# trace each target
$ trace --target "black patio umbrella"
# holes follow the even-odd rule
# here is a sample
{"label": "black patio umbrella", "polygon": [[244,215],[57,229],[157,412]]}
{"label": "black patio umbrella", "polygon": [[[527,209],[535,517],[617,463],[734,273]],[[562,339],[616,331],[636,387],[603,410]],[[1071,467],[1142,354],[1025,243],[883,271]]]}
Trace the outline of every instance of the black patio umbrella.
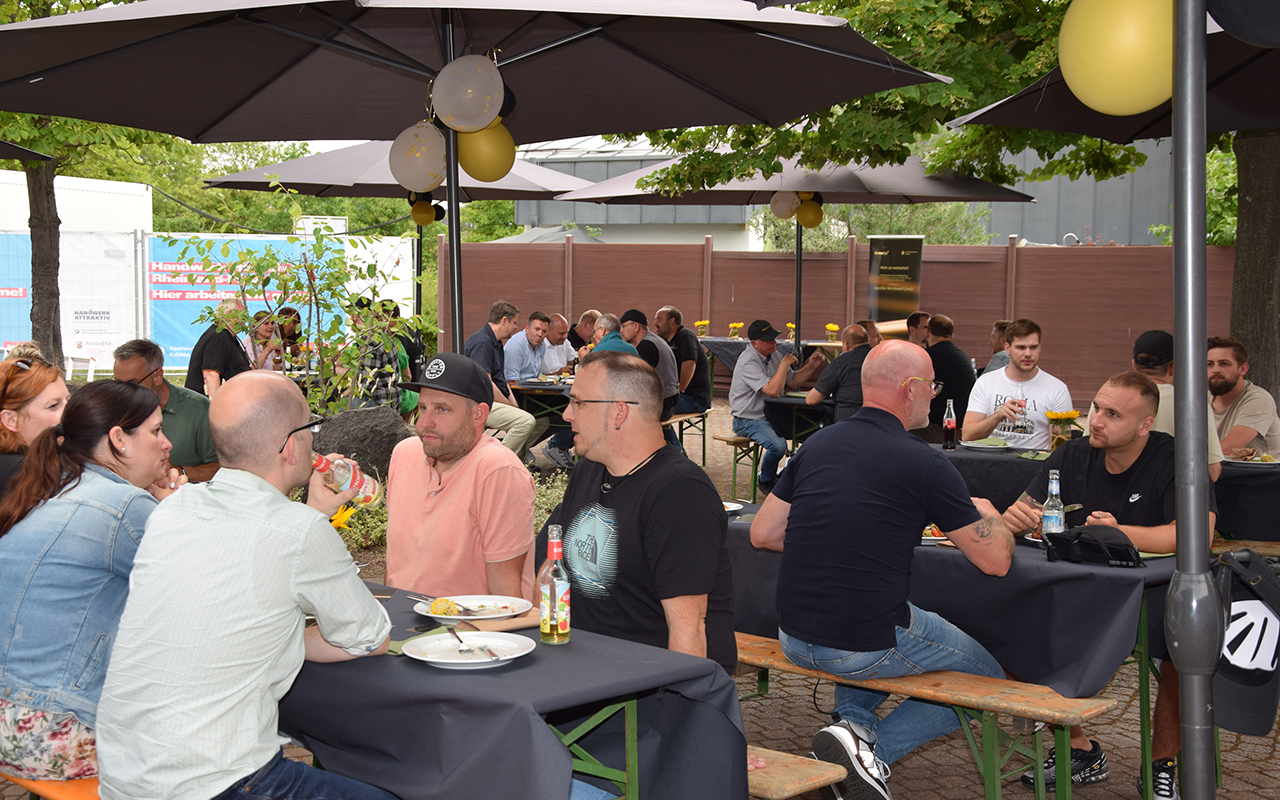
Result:
{"label": "black patio umbrella", "polygon": [[[740,0],[149,0],[0,27],[0,109],[67,116],[168,132],[202,142],[280,139],[391,139],[423,117],[429,82],[443,65],[466,53],[491,53],[520,105],[503,123],[518,143],[592,134],[715,124],[760,123],[776,126],[861,95],[937,79],[876,48],[841,19],[773,8],[758,10]],[[449,192],[449,224],[454,347],[461,347],[460,241],[454,192]],[[456,134],[448,133],[448,175],[456,175]],[[561,91],[566,84],[576,87],[571,100]]]}
{"label": "black patio umbrella", "polygon": [[[798,166],[795,160],[784,161],[782,171],[769,178],[756,176],[674,196],[637,188],[636,181],[680,161],[675,159],[627,173],[560,196],[556,200],[618,204],[768,205],[775,191],[819,192],[824,202],[859,204],[906,204],[936,202],[1035,202],[1033,197],[983,180],[963,176],[953,171],[928,176],[920,162],[914,155],[901,165],[866,166],[829,164],[818,170],[811,171]],[[796,222],[796,279],[794,320],[797,341],[801,336],[803,241],[803,227]]]}
{"label": "black patio umbrella", "polygon": [[38,160],[45,161],[52,160],[50,156],[34,151],[6,141],[0,141],[0,160],[8,159],[25,160]]}

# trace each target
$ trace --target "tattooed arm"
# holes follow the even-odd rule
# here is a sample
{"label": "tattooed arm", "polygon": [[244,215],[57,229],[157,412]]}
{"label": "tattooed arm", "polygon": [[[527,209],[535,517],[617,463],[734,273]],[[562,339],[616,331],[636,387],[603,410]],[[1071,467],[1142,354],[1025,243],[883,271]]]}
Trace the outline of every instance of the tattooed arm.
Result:
{"label": "tattooed arm", "polygon": [[986,498],[971,498],[981,517],[979,521],[960,529],[944,533],[965,555],[976,566],[987,575],[1002,576],[1006,574],[1011,564],[1014,545],[1013,538],[1000,515]]}
{"label": "tattooed arm", "polygon": [[1004,513],[1003,520],[1008,529],[1018,535],[1039,528],[1042,514],[1042,504],[1024,492]]}

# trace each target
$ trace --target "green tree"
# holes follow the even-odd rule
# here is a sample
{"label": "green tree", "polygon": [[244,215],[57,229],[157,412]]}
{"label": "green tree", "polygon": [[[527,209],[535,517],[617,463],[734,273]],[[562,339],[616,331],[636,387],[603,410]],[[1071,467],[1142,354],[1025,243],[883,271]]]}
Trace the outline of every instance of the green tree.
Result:
{"label": "green tree", "polygon": [[522,231],[522,227],[515,223],[513,200],[470,201],[461,208],[462,241],[467,242],[485,242],[517,234]]}
{"label": "green tree", "polygon": [[[824,217],[822,225],[804,232],[804,249],[808,252],[840,252],[846,250],[848,237],[856,235],[864,243],[869,235],[923,235],[927,244],[987,244],[991,238],[984,225],[990,214],[990,207],[983,203],[971,208],[967,203],[923,203],[918,204],[849,205],[839,204],[823,205]],[[753,214],[750,223],[752,229],[762,240],[766,251],[795,252],[795,221],[778,219],[768,207],[762,207]]]}

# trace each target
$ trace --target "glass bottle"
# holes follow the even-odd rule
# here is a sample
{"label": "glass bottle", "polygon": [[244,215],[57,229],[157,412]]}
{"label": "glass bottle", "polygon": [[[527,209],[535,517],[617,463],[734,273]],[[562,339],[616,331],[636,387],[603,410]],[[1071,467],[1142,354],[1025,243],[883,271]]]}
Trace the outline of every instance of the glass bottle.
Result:
{"label": "glass bottle", "polygon": [[1058,470],[1049,470],[1048,495],[1042,510],[1041,531],[1043,540],[1046,535],[1052,533],[1060,533],[1065,531],[1065,522],[1064,505],[1060,497],[1060,479]]}
{"label": "glass bottle", "polygon": [[356,466],[341,458],[330,461],[326,456],[312,452],[312,469],[321,473],[324,484],[335,493],[342,493],[353,485],[357,487],[357,493],[351,502],[360,508],[369,508],[380,502],[383,494],[381,485],[377,479],[364,473]]}
{"label": "glass bottle", "polygon": [[1014,432],[1022,434],[1031,434],[1033,431],[1032,425],[1027,415],[1027,402],[1024,390],[1020,382],[1017,388],[1017,399],[1020,405],[1019,415],[1014,426]]}
{"label": "glass bottle", "polygon": [[549,525],[548,530],[547,560],[538,574],[538,583],[540,599],[540,636],[542,643],[556,645],[567,643],[570,638],[570,583],[568,574],[563,564],[562,535],[562,525]]}
{"label": "glass bottle", "polygon": [[948,398],[942,423],[943,433],[943,450],[956,450],[956,437],[957,421],[952,398]]}

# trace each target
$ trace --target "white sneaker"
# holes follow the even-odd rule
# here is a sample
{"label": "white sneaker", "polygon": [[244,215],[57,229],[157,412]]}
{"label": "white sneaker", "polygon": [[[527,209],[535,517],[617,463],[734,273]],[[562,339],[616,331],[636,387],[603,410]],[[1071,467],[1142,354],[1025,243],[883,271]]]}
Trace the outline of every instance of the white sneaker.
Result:
{"label": "white sneaker", "polygon": [[821,796],[837,800],[893,800],[886,783],[890,776],[889,766],[874,755],[875,734],[864,727],[845,719],[819,730],[813,738],[813,754],[819,760],[844,766],[848,772],[846,779],[840,782],[820,789]]}

